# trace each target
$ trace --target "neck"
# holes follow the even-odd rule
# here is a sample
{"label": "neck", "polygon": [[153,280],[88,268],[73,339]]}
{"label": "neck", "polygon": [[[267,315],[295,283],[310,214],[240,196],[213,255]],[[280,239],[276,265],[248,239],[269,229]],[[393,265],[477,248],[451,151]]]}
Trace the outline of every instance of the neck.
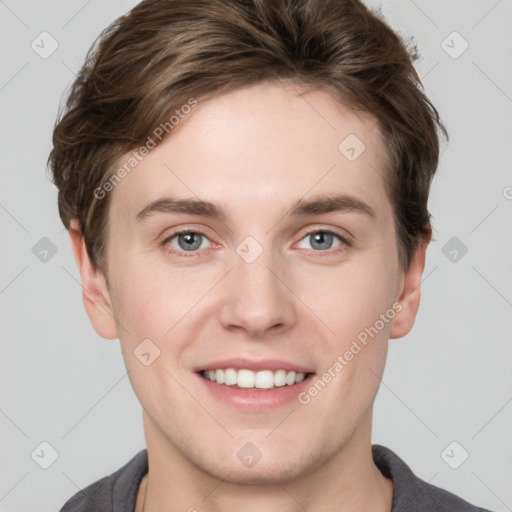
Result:
{"label": "neck", "polygon": [[333,509],[342,512],[354,512],[362,510],[371,510],[375,512],[390,512],[393,493],[392,482],[383,476],[373,462],[371,450],[371,410],[368,417],[353,434],[349,441],[326,461],[319,464],[305,464],[306,470],[293,479],[276,478],[267,470],[265,481],[256,484],[240,482],[230,472],[223,478],[216,477],[194,464],[173,447],[144,413],[144,424],[148,453],[149,470],[146,481],[141,484],[136,508],[136,512],[169,512],[182,509],[192,512],[225,512],[233,510],[243,510],[247,512],[258,512],[262,510],[279,510],[283,512],[315,511]]}

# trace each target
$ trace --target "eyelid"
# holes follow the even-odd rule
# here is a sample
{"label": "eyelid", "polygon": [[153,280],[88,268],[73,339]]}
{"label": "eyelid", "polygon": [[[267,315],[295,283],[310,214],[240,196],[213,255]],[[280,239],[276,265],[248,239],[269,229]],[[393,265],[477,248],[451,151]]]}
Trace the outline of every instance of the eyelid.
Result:
{"label": "eyelid", "polygon": [[348,237],[347,236],[340,233],[336,228],[328,227],[316,227],[309,229],[304,232],[301,237],[301,239],[310,234],[319,232],[323,232],[333,234],[337,236],[341,239],[349,243],[349,237],[351,237],[352,237],[352,234],[346,230],[342,230],[347,233]]}

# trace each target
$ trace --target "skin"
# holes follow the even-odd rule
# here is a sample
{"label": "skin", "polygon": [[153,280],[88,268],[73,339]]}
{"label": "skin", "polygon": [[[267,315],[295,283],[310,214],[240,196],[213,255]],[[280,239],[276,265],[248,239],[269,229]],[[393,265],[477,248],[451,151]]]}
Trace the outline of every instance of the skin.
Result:
{"label": "skin", "polygon": [[[149,464],[145,512],[196,509],[201,512],[242,510],[321,511],[391,511],[393,487],[374,464],[371,454],[372,408],[385,364],[389,339],[405,336],[412,328],[420,301],[420,284],[428,239],[422,244],[406,272],[399,268],[392,207],[383,185],[385,145],[372,115],[351,110],[320,89],[299,97],[297,85],[261,83],[203,102],[114,189],[109,217],[108,261],[109,287],[102,273],[91,265],[75,221],[69,231],[82,281],[84,305],[97,334],[108,339],[119,338],[132,386],[142,405]],[[311,402],[304,406],[294,399],[282,407],[261,412],[239,411],[207,394],[192,369],[223,357],[280,358],[314,369],[317,377],[327,370],[365,327],[371,326],[397,302],[403,308]],[[195,215],[157,213],[140,222],[135,217],[150,201],[170,195],[206,199],[226,208],[229,216],[223,221]],[[286,214],[295,200],[335,192],[352,195],[371,206],[376,218],[353,210],[292,218]],[[183,256],[167,252],[166,246],[185,252],[177,237],[161,243],[180,228],[196,229],[205,234],[200,250]],[[348,134],[356,134],[367,147],[355,161],[349,161],[337,148]],[[144,366],[132,352],[147,337],[162,351],[150,366]],[[350,246],[335,237],[330,248],[320,250],[306,230],[330,230],[348,239]],[[263,253],[249,265],[235,250],[250,235],[262,246]],[[252,468],[245,467],[235,455],[246,442],[252,442],[264,455]],[[137,502],[140,511],[144,491]]]}

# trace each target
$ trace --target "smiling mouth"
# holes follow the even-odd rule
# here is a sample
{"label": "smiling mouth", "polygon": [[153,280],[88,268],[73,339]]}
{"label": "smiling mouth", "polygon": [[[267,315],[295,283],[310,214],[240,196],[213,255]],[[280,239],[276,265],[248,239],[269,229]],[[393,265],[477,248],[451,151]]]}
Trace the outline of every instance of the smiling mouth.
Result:
{"label": "smiling mouth", "polygon": [[253,371],[248,369],[244,369],[226,368],[227,369],[204,370],[198,373],[204,378],[210,381],[221,385],[225,385],[235,389],[260,391],[277,389],[279,387],[292,386],[301,382],[309,377],[310,373],[303,373],[281,369],[276,371],[268,370]]}

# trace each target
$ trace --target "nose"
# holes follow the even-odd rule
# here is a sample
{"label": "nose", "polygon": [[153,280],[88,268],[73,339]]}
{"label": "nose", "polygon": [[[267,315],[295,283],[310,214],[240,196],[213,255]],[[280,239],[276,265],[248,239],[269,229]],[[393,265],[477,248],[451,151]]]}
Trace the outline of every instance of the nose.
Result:
{"label": "nose", "polygon": [[249,263],[237,254],[234,255],[234,267],[228,275],[224,284],[225,288],[225,295],[220,314],[221,324],[230,331],[240,330],[252,339],[256,339],[286,331],[297,322],[297,300],[287,282],[289,276],[283,264],[277,265],[277,258],[273,258],[271,251],[265,250],[256,260]]}

